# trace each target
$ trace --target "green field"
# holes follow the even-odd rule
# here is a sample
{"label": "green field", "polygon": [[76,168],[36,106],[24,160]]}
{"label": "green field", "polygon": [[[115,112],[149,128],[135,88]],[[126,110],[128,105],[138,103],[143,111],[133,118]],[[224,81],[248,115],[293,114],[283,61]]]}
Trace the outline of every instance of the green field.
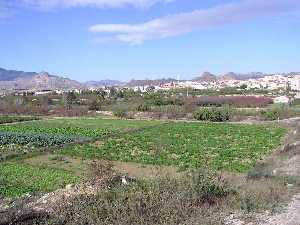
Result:
{"label": "green field", "polygon": [[260,159],[275,148],[279,146],[281,140],[285,133],[285,129],[250,125],[215,124],[209,123],[172,123],[149,128],[142,131],[122,134],[117,137],[108,138],[100,142],[92,143],[84,145],[68,146],[62,150],[62,154],[92,158],[102,158],[110,160],[160,165],[171,165],[182,168],[197,168],[206,165],[216,169],[225,169],[230,171],[243,172],[252,167],[256,161]]}
{"label": "green field", "polygon": [[70,127],[77,128],[100,129],[119,129],[126,130],[152,126],[163,123],[159,121],[145,120],[122,120],[114,119],[92,118],[58,118],[56,119],[51,119],[36,121],[29,122],[22,124],[18,124],[18,127],[26,127],[33,128],[31,127],[54,128],[63,128]]}
{"label": "green field", "polygon": [[[121,133],[161,124],[161,122],[153,121],[139,121],[119,120],[95,118],[87,118],[73,119],[65,118],[63,119],[54,119],[35,121],[30,121],[25,123],[0,125],[0,161],[3,161],[0,164],[0,196],[13,197],[19,196],[26,193],[39,192],[46,192],[54,190],[59,187],[63,187],[65,184],[77,182],[82,178],[73,175],[69,172],[62,170],[58,170],[54,168],[46,168],[40,169],[40,167],[26,165],[20,161],[8,162],[16,157],[21,159],[29,153],[42,154],[55,146],[59,147],[69,143],[76,144],[79,140],[91,141],[95,139],[102,139],[109,135],[116,135]],[[54,164],[58,162],[53,161]]]}
{"label": "green field", "polygon": [[0,126],[0,132],[6,132],[29,133],[36,133],[57,134],[69,136],[90,137],[94,137],[101,138],[101,137],[116,131],[121,130],[123,131],[136,129],[161,124],[161,122],[155,121],[144,121],[124,120],[102,119],[54,119],[50,120],[33,121],[21,124],[5,125]]}
{"label": "green field", "polygon": [[[162,166],[172,166],[179,169],[196,168],[207,166],[212,169],[236,172],[245,172],[254,165],[256,161],[263,158],[280,145],[282,138],[286,133],[285,129],[273,126],[266,126],[218,123],[196,123],[172,122],[166,123],[155,121],[121,120],[94,118],[78,118],[74,119],[64,118],[33,121],[24,123],[0,126],[0,175],[0,196],[15,197],[26,193],[51,191],[70,183],[79,182],[88,171],[81,173],[72,169],[79,165],[90,170],[83,159],[104,159],[114,161],[131,162]],[[49,159],[54,148],[59,160],[60,154],[67,155],[71,158],[60,161]],[[38,161],[43,158],[48,163],[44,164]],[[48,150],[50,155],[42,157]],[[76,156],[76,160],[71,159]],[[84,140],[83,144],[80,140]]]}
{"label": "green field", "polygon": [[20,196],[24,194],[30,193],[41,192],[49,192],[54,190],[58,188],[62,188],[69,184],[73,184],[79,182],[79,177],[77,177],[68,172],[60,170],[53,169],[39,168],[21,164],[11,163],[2,163],[0,166],[0,196],[13,197]]}
{"label": "green field", "polygon": [[37,117],[25,116],[12,116],[4,115],[0,115],[0,124],[12,123],[21,122],[36,120],[38,120],[38,118]]}
{"label": "green field", "polygon": [[13,155],[19,154],[24,154],[28,152],[36,152],[40,150],[35,147],[43,147],[60,146],[68,143],[82,141],[86,141],[90,139],[101,139],[109,135],[115,135],[119,133],[143,128],[161,124],[161,122],[155,121],[142,121],[120,120],[93,118],[86,118],[74,119],[65,118],[61,119],[52,119],[36,121],[32,121],[24,123],[3,125],[0,125],[0,159]]}

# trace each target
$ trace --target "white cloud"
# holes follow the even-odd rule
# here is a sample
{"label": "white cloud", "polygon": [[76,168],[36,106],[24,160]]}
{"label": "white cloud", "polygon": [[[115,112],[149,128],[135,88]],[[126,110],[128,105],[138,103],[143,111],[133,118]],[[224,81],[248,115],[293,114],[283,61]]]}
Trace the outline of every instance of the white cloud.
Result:
{"label": "white cloud", "polygon": [[241,22],[265,16],[273,16],[280,15],[284,13],[292,12],[300,9],[300,0],[269,0],[265,1],[261,0],[241,0],[240,2],[220,5],[208,9],[196,10],[191,12],[171,15],[156,19],[144,23],[136,24],[97,24],[90,27],[89,30],[95,33],[100,33],[111,34],[111,39],[132,44],[140,44],[147,40],[158,39],[180,35],[188,33],[197,30]]}
{"label": "white cloud", "polygon": [[64,7],[106,7],[115,8],[129,6],[140,8],[145,8],[150,7],[155,4],[158,3],[166,3],[174,1],[175,0],[21,0],[22,4],[26,6],[47,9],[51,8]]}

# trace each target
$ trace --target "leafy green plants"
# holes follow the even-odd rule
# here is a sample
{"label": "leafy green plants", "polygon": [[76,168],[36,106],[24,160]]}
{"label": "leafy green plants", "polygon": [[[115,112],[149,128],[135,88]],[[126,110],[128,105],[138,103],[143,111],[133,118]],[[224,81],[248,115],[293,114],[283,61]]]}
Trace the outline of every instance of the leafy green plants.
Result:
{"label": "leafy green plants", "polygon": [[65,185],[79,182],[79,177],[74,176],[66,171],[51,169],[43,169],[23,164],[9,163],[0,164],[0,181],[1,179],[0,188],[0,196],[11,197],[16,197],[20,196],[24,194],[38,192],[47,192],[52,191],[60,187],[65,187]]}
{"label": "leafy green plants", "polygon": [[65,136],[54,135],[44,134],[17,133],[9,132],[0,132],[0,145],[7,145],[12,144],[23,145],[27,145],[29,144],[36,147],[45,147],[50,146],[61,145],[72,142],[73,140],[72,138]]}
{"label": "leafy green plants", "polygon": [[206,165],[216,169],[224,169],[229,171],[242,172],[246,171],[254,165],[256,161],[260,159],[278,146],[286,131],[281,128],[252,125],[204,123],[172,123],[149,128],[142,131],[126,133],[104,140],[101,145],[92,144],[79,145],[63,148],[62,153],[64,154],[89,158],[103,158],[103,159],[159,165],[173,165],[182,168],[197,168]]}
{"label": "leafy green plants", "polygon": [[62,135],[72,137],[101,137],[112,133],[113,131],[114,130],[106,129],[93,129],[74,127],[52,127],[32,126],[18,126],[14,125],[12,126],[0,126],[0,131],[3,132],[27,133],[43,134],[56,135]]}

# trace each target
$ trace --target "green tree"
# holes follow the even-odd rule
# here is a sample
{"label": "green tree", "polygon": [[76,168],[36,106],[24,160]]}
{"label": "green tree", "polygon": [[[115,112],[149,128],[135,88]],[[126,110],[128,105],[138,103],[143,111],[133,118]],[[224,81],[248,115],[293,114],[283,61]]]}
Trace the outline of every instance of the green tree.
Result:
{"label": "green tree", "polygon": [[67,92],[69,93],[65,94],[64,98],[65,100],[64,102],[67,109],[71,109],[72,104],[73,104],[76,99],[76,96],[74,92]]}

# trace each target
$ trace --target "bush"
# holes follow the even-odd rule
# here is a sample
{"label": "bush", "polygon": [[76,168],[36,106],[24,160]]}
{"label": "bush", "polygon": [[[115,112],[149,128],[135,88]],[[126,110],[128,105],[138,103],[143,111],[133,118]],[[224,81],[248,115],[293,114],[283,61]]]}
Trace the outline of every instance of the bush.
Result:
{"label": "bush", "polygon": [[127,112],[124,110],[120,109],[118,110],[113,112],[113,115],[116,117],[121,118],[125,118],[127,116]]}
{"label": "bush", "polygon": [[142,112],[146,112],[151,111],[151,107],[149,105],[145,104],[141,104],[137,107],[137,111]]}
{"label": "bush", "polygon": [[202,108],[196,112],[194,114],[194,118],[197,120],[202,121],[221,122],[229,121],[232,113],[230,109],[227,107],[219,108],[213,107],[211,108]]}
{"label": "bush", "polygon": [[277,120],[280,116],[280,111],[277,109],[266,109],[268,110],[263,110],[261,111],[261,115],[264,119],[269,120]]}
{"label": "bush", "polygon": [[95,100],[91,102],[89,106],[89,110],[96,111],[97,111],[101,110],[101,106],[100,102],[99,102],[96,100]]}
{"label": "bush", "polygon": [[261,116],[266,120],[271,120],[284,119],[299,116],[299,112],[298,112],[294,109],[288,106],[284,105],[280,105],[273,108],[268,109],[260,111]]}

